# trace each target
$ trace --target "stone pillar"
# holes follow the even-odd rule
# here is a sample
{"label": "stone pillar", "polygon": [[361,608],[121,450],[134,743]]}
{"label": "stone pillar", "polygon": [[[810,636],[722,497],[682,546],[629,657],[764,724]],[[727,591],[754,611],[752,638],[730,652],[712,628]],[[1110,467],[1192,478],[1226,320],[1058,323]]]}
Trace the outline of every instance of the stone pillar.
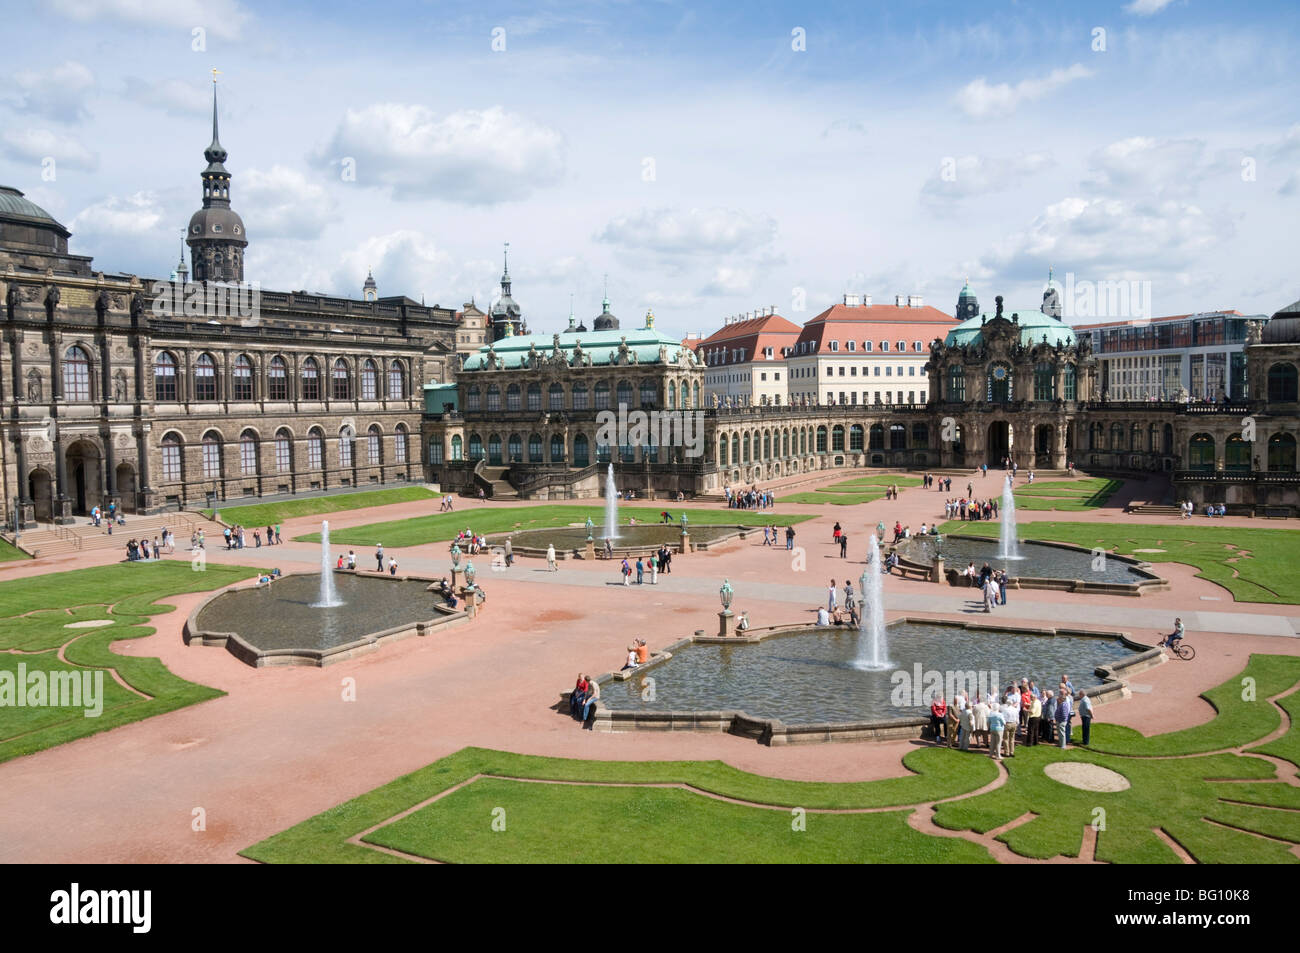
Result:
{"label": "stone pillar", "polygon": [[30,497],[28,490],[29,471],[27,466],[24,441],[20,430],[15,441],[17,476],[16,497],[19,528],[26,528],[35,524],[34,511],[34,504]]}
{"label": "stone pillar", "polygon": [[71,503],[67,496],[67,479],[65,451],[61,437],[56,434],[53,444],[53,449],[55,456],[56,479],[55,496],[52,502],[52,516],[55,523],[65,524],[73,522],[71,511]]}
{"label": "stone pillar", "polygon": [[719,637],[733,637],[736,633],[736,619],[734,614],[729,610],[725,610],[718,613],[719,621]]}
{"label": "stone pillar", "polygon": [[936,556],[932,564],[931,581],[938,584],[942,584],[945,580],[945,562],[942,556]]}
{"label": "stone pillar", "polygon": [[689,534],[686,532],[681,533],[680,554],[687,554],[692,552],[692,549]]}

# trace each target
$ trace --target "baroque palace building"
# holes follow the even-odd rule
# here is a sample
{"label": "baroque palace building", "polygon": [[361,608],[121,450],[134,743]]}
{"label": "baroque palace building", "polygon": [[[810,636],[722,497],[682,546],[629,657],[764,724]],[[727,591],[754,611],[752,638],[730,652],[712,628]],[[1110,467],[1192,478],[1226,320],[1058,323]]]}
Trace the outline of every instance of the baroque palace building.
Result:
{"label": "baroque palace building", "polygon": [[114,501],[126,512],[421,479],[423,387],[455,374],[456,312],[400,297],[380,297],[369,275],[360,300],[296,292],[266,292],[243,282],[247,236],[242,219],[231,209],[227,151],[219,144],[214,90],[213,135],[202,176],[202,205],[186,229],[194,283],[184,284],[183,261],[175,282],[93,271],[91,258],[68,253],[69,231],[15,188],[0,188],[0,283],[4,301],[0,412],[3,423],[3,502],[5,522],[66,521]]}

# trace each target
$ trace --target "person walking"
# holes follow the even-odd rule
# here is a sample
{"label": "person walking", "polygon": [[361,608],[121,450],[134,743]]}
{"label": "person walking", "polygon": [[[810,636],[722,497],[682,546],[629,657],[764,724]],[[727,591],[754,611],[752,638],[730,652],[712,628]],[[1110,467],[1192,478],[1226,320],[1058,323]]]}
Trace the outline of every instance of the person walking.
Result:
{"label": "person walking", "polygon": [[1080,745],[1087,747],[1090,742],[1090,727],[1093,716],[1093,704],[1091,700],[1081,689],[1077,695],[1077,710],[1080,717],[1082,735]]}
{"label": "person walking", "polygon": [[547,567],[549,571],[557,571],[556,555],[553,543],[548,545],[546,556],[547,562]]}
{"label": "person walking", "polygon": [[275,541],[277,545],[282,544],[281,531],[281,524],[276,523],[274,528],[275,530]]}
{"label": "person walking", "polygon": [[621,567],[621,571],[623,578],[623,585],[627,587],[630,583],[631,569],[626,557],[622,560]]}
{"label": "person walking", "polygon": [[1059,691],[1059,698],[1057,704],[1055,716],[1058,746],[1062,749],[1066,748],[1069,739],[1070,721],[1072,714],[1071,696],[1066,688],[1062,687]]}
{"label": "person walking", "polygon": [[390,557],[388,561],[389,575],[395,577],[397,573],[397,561],[394,557]]}
{"label": "person walking", "polygon": [[384,553],[382,543],[377,545],[375,556],[377,561],[377,571],[382,573],[384,568]]}
{"label": "person walking", "polygon": [[511,538],[507,537],[504,546],[504,555],[506,567],[511,567],[513,564],[513,551]]}
{"label": "person walking", "polygon": [[791,551],[793,548],[793,543],[795,536],[795,532],[791,526],[787,526],[785,533],[787,551]]}
{"label": "person walking", "polygon": [[847,558],[848,534],[841,534],[840,539],[840,558],[843,559]]}

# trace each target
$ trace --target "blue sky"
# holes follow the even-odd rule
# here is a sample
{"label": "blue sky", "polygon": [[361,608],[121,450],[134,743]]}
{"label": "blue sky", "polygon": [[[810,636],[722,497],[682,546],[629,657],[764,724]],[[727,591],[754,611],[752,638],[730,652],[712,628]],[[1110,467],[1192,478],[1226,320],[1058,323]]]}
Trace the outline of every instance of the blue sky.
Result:
{"label": "blue sky", "polygon": [[500,276],[502,242],[510,241],[514,294],[536,332],[564,325],[570,305],[587,321],[599,311],[605,273],[615,313],[631,325],[653,306],[661,329],[711,332],[725,316],[768,306],[801,323],[850,290],[884,302],[910,292],[949,312],[967,275],[986,307],[1001,293],[1012,307],[1038,301],[1048,266],[1079,281],[1149,281],[1154,315],[1218,308],[1270,313],[1300,295],[1293,236],[1300,191],[1300,120],[1293,62],[1300,15],[1291,5],[1194,2],[817,4],[551,3],[250,4],[231,0],[53,0],[9,21],[8,57],[0,70],[0,182],[20,188],[74,230],[72,246],[106,270],[162,275],[178,258],[181,230],[197,205],[210,112],[210,68],[220,68],[221,121],[234,202],[249,231],[247,277],[265,286],[356,295],[370,266],[384,294],[404,293],[448,306],[491,300]]}

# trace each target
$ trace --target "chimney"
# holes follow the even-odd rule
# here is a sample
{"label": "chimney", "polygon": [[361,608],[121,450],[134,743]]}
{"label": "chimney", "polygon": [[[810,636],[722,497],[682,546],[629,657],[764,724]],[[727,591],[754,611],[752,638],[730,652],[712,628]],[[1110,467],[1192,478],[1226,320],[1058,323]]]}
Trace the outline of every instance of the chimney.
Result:
{"label": "chimney", "polygon": [[846,294],[844,295],[843,302],[844,306],[849,307],[856,307],[859,305],[860,297],[855,294]]}
{"label": "chimney", "polygon": [[776,305],[772,304],[769,309],[769,315],[776,315]]}
{"label": "chimney", "polygon": [[908,308],[918,308],[922,307],[922,302],[923,300],[921,295],[908,295]]}
{"label": "chimney", "polygon": [[896,294],[895,299],[895,306],[900,308],[905,306],[905,296],[901,294]]}
{"label": "chimney", "polygon": [[872,304],[872,299],[870,294],[863,294],[862,297],[862,305],[865,307],[870,307]]}

